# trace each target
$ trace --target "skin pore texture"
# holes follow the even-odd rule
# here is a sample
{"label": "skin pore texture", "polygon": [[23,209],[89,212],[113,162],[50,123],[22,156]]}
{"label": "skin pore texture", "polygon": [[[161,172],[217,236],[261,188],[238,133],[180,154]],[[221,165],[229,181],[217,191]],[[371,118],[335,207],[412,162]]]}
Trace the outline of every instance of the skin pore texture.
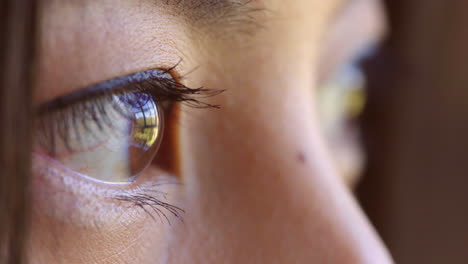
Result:
{"label": "skin pore texture", "polygon": [[[303,0],[285,1],[281,0],[225,1],[175,1],[155,0],[45,0],[41,10],[40,46],[41,56],[38,69],[35,102],[39,104],[95,83],[136,72],[159,68],[166,69],[178,64],[175,70],[186,86],[226,90],[219,95],[202,100],[219,105],[221,109],[195,109],[182,105],[177,117],[176,146],[180,175],[173,175],[153,164],[131,184],[108,184],[95,181],[61,166],[42,156],[33,154],[33,213],[29,253],[31,263],[143,264],[182,263],[392,263],[384,246],[337,174],[321,134],[314,101],[322,62],[326,35],[333,31],[333,22],[355,2],[369,2],[372,6],[373,0],[339,1]],[[143,194],[149,190],[160,200],[182,209],[179,218],[165,210],[167,218],[146,212],[140,207],[111,198],[124,193]],[[378,32],[366,31],[363,36],[358,32],[350,37],[372,40]],[[338,46],[341,54],[346,54],[346,45]],[[175,181],[179,184],[157,184]]]}

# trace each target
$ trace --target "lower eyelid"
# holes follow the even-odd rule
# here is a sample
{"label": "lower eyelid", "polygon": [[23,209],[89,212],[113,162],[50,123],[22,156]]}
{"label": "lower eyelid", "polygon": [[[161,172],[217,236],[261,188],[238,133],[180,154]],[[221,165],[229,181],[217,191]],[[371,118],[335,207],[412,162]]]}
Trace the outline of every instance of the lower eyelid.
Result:
{"label": "lower eyelid", "polygon": [[[177,207],[178,195],[182,186],[177,182],[178,162],[178,144],[177,129],[180,104],[174,102],[181,102],[196,108],[218,108],[218,106],[198,101],[196,97],[214,96],[222,92],[200,88],[192,89],[171,80],[166,91],[167,102],[172,104],[164,120],[165,127],[164,131],[165,137],[160,148],[161,155],[157,155],[151,164],[130,183],[103,183],[69,169],[53,158],[40,152],[33,153],[33,175],[32,186],[35,212],[61,222],[90,228],[114,222],[131,223],[153,220],[166,223],[183,217],[183,208]],[[47,111],[43,114],[52,113]]]}
{"label": "lower eyelid", "polygon": [[[168,175],[156,168],[148,168],[140,179],[130,184],[106,184],[89,180],[41,155],[36,153],[33,156],[33,174],[32,189],[34,198],[34,210],[42,215],[46,215],[58,221],[79,226],[86,226],[93,227],[119,221],[125,223],[133,223],[150,219],[159,220],[158,210],[170,219],[182,217],[183,210],[175,206],[179,185],[172,176]],[[151,200],[145,204],[145,197]],[[173,212],[178,213],[176,217]]]}

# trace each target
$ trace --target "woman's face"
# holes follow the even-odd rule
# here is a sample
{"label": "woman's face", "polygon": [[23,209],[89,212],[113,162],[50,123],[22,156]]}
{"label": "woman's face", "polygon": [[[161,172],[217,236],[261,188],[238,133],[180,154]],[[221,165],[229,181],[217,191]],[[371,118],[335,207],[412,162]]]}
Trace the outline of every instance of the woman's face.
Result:
{"label": "woman's face", "polygon": [[[344,63],[380,34],[381,17],[374,0],[250,0],[44,0],[41,8],[40,55],[35,103],[39,110],[33,161],[34,179],[33,183],[34,199],[30,256],[32,263],[342,263],[390,263],[387,253],[341,179],[323,136],[317,112],[317,93],[328,70]],[[184,87],[203,87],[211,90],[190,90]]]}

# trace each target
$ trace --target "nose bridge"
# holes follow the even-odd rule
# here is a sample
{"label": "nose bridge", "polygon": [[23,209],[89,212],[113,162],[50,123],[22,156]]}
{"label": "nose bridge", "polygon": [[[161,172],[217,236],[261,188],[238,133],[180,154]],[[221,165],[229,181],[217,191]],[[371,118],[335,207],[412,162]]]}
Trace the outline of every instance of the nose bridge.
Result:
{"label": "nose bridge", "polygon": [[306,74],[312,69],[296,68],[294,72],[262,70],[254,73],[239,76],[238,82],[215,100],[223,107],[219,110],[210,110],[198,115],[188,115],[183,135],[184,150],[183,173],[186,181],[188,207],[198,212],[191,215],[198,222],[204,223],[191,230],[204,233],[209,241],[217,241],[210,248],[222,247],[229,249],[221,258],[230,258],[236,263],[252,263],[243,261],[258,258],[259,263],[265,263],[269,257],[275,257],[273,263],[341,263],[388,263],[386,253],[367,222],[334,173],[323,150],[314,116],[313,97],[311,93],[313,80]]}

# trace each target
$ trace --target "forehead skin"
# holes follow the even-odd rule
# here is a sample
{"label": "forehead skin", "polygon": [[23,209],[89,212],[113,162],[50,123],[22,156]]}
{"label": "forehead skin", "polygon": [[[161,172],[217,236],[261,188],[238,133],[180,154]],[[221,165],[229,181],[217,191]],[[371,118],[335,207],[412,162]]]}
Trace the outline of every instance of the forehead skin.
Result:
{"label": "forehead skin", "polygon": [[36,102],[40,103],[100,81],[151,68],[170,68],[182,60],[176,71],[183,76],[190,72],[183,81],[190,87],[203,86],[227,91],[207,101],[223,106],[218,111],[182,108],[179,129],[182,185],[174,189],[167,199],[185,209],[184,222],[174,221],[171,226],[142,215],[127,214],[107,205],[104,199],[80,179],[51,180],[43,174],[34,184],[34,221],[32,229],[31,256],[38,263],[152,263],[389,263],[387,254],[350,195],[338,181],[319,133],[313,101],[321,40],[333,15],[342,2],[338,0],[254,0],[243,6],[225,9],[223,1],[185,1],[179,5],[165,4],[166,0],[49,0],[42,7],[41,37]]}
{"label": "forehead skin", "polygon": [[[257,0],[238,6],[222,5],[227,9],[223,9],[216,5],[207,5],[195,14],[180,10],[193,4],[168,5],[163,1],[135,0],[65,1],[49,0],[43,6],[41,41],[41,57],[39,69],[39,91],[47,90],[47,93],[40,92],[36,96],[36,103],[43,102],[89,84],[139,70],[157,67],[172,67],[182,58],[185,68],[198,67],[209,58],[225,61],[227,55],[241,54],[245,57],[247,52],[254,55],[261,49],[274,45],[289,45],[288,43],[310,43],[310,41],[304,42],[304,38],[319,38],[323,25],[338,1],[304,1],[304,3]],[[274,32],[282,31],[281,27],[288,27],[286,39],[278,39]],[[200,14],[211,11],[217,15],[204,15],[202,20]],[[190,23],[195,19],[199,23]]]}

